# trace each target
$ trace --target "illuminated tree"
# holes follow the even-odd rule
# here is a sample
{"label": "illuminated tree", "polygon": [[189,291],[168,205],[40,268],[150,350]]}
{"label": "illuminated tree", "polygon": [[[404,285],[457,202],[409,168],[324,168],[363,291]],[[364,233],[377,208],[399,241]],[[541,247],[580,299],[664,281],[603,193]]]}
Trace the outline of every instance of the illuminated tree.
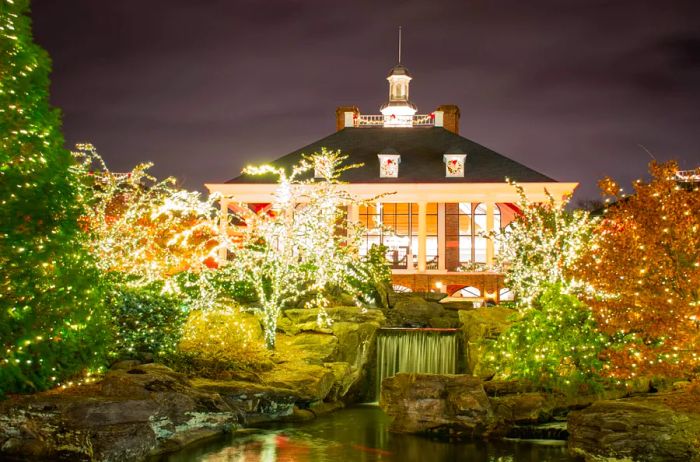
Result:
{"label": "illuminated tree", "polygon": [[[348,223],[341,229],[339,224],[344,221],[346,207],[356,202],[340,185],[339,174],[355,165],[340,167],[345,157],[336,152],[324,151],[305,158],[288,173],[284,170],[268,166],[246,168],[243,172],[251,174],[275,174],[280,182],[275,194],[271,214],[248,213],[240,217],[246,224],[243,230],[242,243],[230,249],[233,255],[231,264],[237,271],[238,278],[249,283],[255,289],[259,307],[256,311],[263,324],[266,344],[270,349],[274,348],[278,316],[283,308],[304,299],[308,299],[304,306],[323,308],[328,302],[329,289],[342,290],[357,296],[358,305],[362,294],[357,293],[351,282],[367,275],[365,263],[359,255],[360,227]],[[317,165],[322,178],[304,179]],[[329,322],[324,316],[325,312],[322,308],[319,312],[319,322]]]}
{"label": "illuminated tree", "polygon": [[581,385],[596,388],[600,387],[602,367],[601,352],[610,345],[610,339],[599,331],[591,310],[579,301],[576,296],[562,293],[561,287],[557,284],[545,287],[543,292],[530,308],[518,314],[512,325],[493,342],[488,343],[485,359],[486,364],[495,370],[499,379],[523,379],[542,386],[564,390],[582,390]]}
{"label": "illuminated tree", "polygon": [[[149,284],[154,281],[166,281],[166,289],[176,290],[170,277],[184,271],[200,272],[213,265],[216,254],[221,245],[225,245],[220,236],[218,218],[214,204],[218,197],[214,195],[203,201],[198,193],[177,188],[173,177],[160,181],[146,173],[152,164],[139,164],[130,172],[122,174],[111,173],[93,147],[89,145],[80,145],[74,155],[78,161],[76,169],[90,191],[89,207],[80,222],[91,234],[90,250],[95,256],[101,269],[105,272],[126,276],[132,286]],[[200,283],[206,285],[207,279]]]}
{"label": "illuminated tree", "polygon": [[529,306],[540,296],[545,288],[557,284],[565,293],[571,293],[580,287],[580,283],[572,277],[570,271],[591,238],[594,222],[586,211],[580,210],[570,212],[565,209],[567,202],[557,203],[553,197],[548,194],[548,201],[543,203],[533,203],[528,200],[520,186],[514,184],[520,196],[519,207],[521,212],[506,229],[493,234],[500,248],[499,262],[506,267],[505,282],[517,294],[519,306]]}
{"label": "illuminated tree", "polygon": [[5,0],[0,6],[0,326],[0,392],[32,391],[57,385],[99,359],[103,337],[99,275],[84,245],[84,236],[78,224],[79,217],[83,215],[82,196],[85,191],[70,168],[72,161],[69,151],[64,150],[58,111],[49,106],[48,98],[50,62],[46,52],[32,42],[27,0]]}
{"label": "illuminated tree", "polygon": [[647,374],[682,375],[699,365],[700,343],[700,194],[697,185],[683,185],[676,181],[677,164],[673,162],[661,163],[652,162],[649,166],[651,182],[635,181],[633,195],[624,196],[619,186],[609,177],[599,182],[603,193],[618,200],[607,211],[597,230],[595,243],[589,247],[578,268],[578,276],[589,284],[589,300],[601,330],[610,335],[624,338],[628,346],[607,350],[610,362],[606,367],[608,375],[624,378]]}

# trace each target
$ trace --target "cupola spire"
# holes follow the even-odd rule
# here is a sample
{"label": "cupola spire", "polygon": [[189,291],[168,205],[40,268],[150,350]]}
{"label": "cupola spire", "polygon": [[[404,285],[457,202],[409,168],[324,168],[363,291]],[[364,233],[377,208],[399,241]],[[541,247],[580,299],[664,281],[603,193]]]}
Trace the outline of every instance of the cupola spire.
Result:
{"label": "cupola spire", "polygon": [[399,26],[398,43],[398,63],[392,69],[387,79],[389,83],[389,101],[382,106],[380,110],[384,117],[384,126],[412,126],[413,116],[417,110],[416,106],[409,101],[409,84],[412,78],[409,73],[407,68],[401,64],[402,28]]}

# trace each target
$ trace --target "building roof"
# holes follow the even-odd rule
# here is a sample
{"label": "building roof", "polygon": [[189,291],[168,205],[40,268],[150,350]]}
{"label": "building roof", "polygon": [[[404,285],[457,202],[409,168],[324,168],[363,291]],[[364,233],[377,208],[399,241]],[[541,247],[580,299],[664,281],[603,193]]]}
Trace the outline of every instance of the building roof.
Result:
{"label": "building roof", "polygon": [[[347,163],[364,163],[363,167],[347,170],[341,179],[351,183],[501,183],[507,178],[520,183],[533,182],[552,182],[556,181],[532,169],[441,127],[428,127],[392,128],[378,127],[374,128],[345,128],[278,159],[270,164],[289,169],[301,159],[301,154],[312,154],[320,151],[322,147],[332,150],[340,150],[342,154],[348,155]],[[401,155],[398,178],[380,178],[378,154],[387,152],[389,148]],[[467,154],[465,165],[465,177],[446,178],[443,154],[457,152]],[[275,183],[273,176],[261,176],[241,175],[225,183]]]}

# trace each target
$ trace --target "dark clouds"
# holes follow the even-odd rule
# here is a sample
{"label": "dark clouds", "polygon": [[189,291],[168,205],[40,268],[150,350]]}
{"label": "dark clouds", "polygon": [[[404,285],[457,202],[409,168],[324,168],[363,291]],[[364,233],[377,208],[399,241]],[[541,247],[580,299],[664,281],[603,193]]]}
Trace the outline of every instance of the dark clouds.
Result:
{"label": "dark clouds", "polygon": [[700,1],[499,0],[477,1],[336,2],[332,1],[34,0],[35,37],[51,54],[54,60],[53,103],[63,109],[67,142],[92,141],[115,170],[126,170],[143,159],[155,162],[157,175],[175,175],[191,188],[234,177],[245,163],[270,160],[333,132],[335,106],[356,103],[364,113],[377,113],[388,92],[384,76],[395,61],[396,26],[404,25],[404,61],[414,76],[410,93],[422,113],[444,103],[458,104],[462,111],[462,134],[557,179],[582,182],[579,197],[595,197],[595,180],[606,173],[625,181],[641,176],[649,157],[641,145],[659,159],[677,158],[686,169],[700,165]]}

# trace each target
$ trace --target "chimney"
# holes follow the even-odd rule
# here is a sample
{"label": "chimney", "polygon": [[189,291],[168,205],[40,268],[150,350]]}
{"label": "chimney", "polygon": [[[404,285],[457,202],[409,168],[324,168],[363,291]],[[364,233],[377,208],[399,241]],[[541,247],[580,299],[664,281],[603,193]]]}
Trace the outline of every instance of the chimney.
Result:
{"label": "chimney", "polygon": [[336,108],[336,130],[339,131],[347,127],[354,127],[354,118],[360,115],[360,110],[355,106],[341,106]]}
{"label": "chimney", "polygon": [[447,130],[459,135],[459,127],[460,111],[457,105],[440,105],[435,112],[435,126],[441,126]]}

